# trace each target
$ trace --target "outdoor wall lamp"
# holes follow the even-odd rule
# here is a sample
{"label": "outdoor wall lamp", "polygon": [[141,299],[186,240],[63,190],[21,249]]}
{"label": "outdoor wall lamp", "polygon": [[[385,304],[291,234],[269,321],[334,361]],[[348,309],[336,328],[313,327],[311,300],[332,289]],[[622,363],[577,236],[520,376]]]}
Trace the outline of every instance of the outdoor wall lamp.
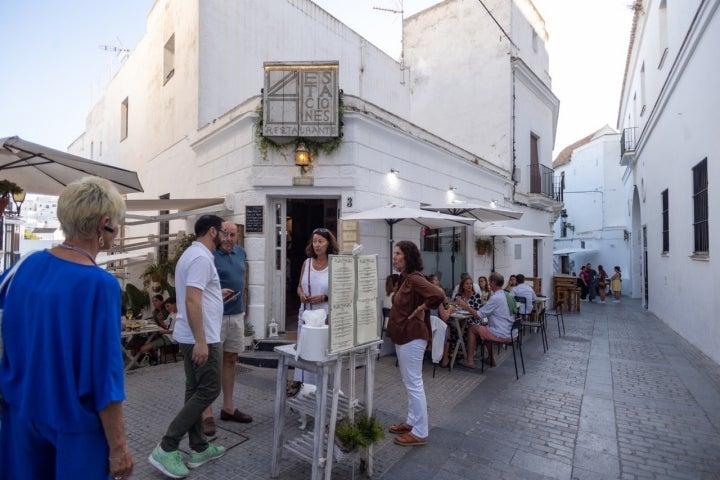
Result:
{"label": "outdoor wall lamp", "polygon": [[301,173],[305,174],[307,170],[311,163],[311,159],[310,152],[305,146],[304,142],[300,142],[296,148],[295,155],[295,165],[301,167]]}
{"label": "outdoor wall lamp", "polygon": [[392,168],[390,170],[390,174],[397,176],[399,174],[399,170]]}
{"label": "outdoor wall lamp", "polygon": [[24,191],[19,192],[21,193],[13,193],[12,196],[14,202],[16,206],[17,214],[17,216],[20,216],[20,212],[22,204],[25,201],[26,197],[26,192]]}
{"label": "outdoor wall lamp", "polygon": [[451,192],[455,192],[457,189],[457,187],[451,186],[450,186],[448,190]]}

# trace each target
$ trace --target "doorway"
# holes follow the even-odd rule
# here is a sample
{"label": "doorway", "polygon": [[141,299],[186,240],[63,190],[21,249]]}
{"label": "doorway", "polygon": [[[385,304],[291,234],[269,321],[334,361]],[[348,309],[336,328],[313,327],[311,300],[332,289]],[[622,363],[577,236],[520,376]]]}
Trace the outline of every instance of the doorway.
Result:
{"label": "doorway", "polygon": [[[285,246],[284,262],[277,262],[277,266],[283,271],[275,279],[282,279],[281,284],[273,285],[273,289],[283,288],[285,303],[284,308],[279,308],[284,314],[284,319],[278,321],[280,330],[286,332],[296,332],[300,301],[297,294],[297,289],[301,267],[307,257],[305,250],[315,228],[323,227],[328,229],[337,239],[338,217],[338,198],[304,198],[296,199],[290,198],[280,202],[285,203],[279,211],[284,211],[284,223],[285,237],[280,244]],[[280,297],[273,294],[273,298]]]}

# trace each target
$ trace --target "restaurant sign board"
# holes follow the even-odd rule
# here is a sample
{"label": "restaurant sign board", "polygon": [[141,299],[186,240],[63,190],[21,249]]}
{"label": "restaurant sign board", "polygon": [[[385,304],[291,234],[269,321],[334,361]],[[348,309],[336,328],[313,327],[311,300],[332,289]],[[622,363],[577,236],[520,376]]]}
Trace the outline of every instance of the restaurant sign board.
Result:
{"label": "restaurant sign board", "polygon": [[333,138],[339,136],[339,100],[338,77],[339,61],[328,61],[324,62],[264,62],[263,114],[263,136],[275,137]]}

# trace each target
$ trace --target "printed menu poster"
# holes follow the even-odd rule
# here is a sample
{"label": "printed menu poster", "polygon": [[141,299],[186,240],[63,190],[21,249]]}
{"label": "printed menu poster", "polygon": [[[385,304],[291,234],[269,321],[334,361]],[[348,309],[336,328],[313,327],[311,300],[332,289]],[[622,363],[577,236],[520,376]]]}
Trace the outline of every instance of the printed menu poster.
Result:
{"label": "printed menu poster", "polygon": [[381,319],[379,312],[377,255],[352,256],[348,255],[330,255],[329,260],[329,287],[330,291],[329,318],[329,353],[336,353],[376,340],[380,339]]}

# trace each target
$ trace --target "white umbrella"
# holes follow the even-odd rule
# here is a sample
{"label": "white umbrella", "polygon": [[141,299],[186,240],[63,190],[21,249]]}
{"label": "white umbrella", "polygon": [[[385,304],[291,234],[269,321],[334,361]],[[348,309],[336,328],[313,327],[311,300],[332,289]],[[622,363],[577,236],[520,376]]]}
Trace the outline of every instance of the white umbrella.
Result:
{"label": "white umbrella", "polygon": [[495,272],[495,253],[494,244],[496,236],[503,236],[515,238],[535,238],[550,237],[550,234],[517,228],[501,224],[488,223],[476,226],[474,233],[479,236],[492,237],[493,246],[492,263],[492,267],[491,271]]}
{"label": "white umbrella", "polygon": [[483,222],[487,222],[520,219],[524,213],[509,209],[495,206],[494,202],[486,204],[480,203],[470,203],[462,201],[449,203],[428,205],[420,207],[423,209],[453,215],[470,217]]}
{"label": "white umbrella", "polygon": [[52,195],[58,195],[67,184],[86,176],[95,176],[107,179],[114,184],[120,193],[131,193],[143,191],[136,172],[93,161],[34,143],[25,141],[16,136],[0,139],[0,179],[4,178],[13,182],[27,192]]}
{"label": "white umbrella", "polygon": [[[513,220],[521,218],[523,213],[508,209],[499,207],[494,202],[488,203],[470,203],[463,201],[457,201],[449,203],[427,205],[420,207],[423,209],[451,215],[470,217],[483,222],[487,222],[505,220]],[[455,268],[455,252],[456,245],[454,240],[451,255],[452,281],[454,290]],[[453,238],[455,233],[453,228]]]}
{"label": "white umbrella", "polygon": [[[393,226],[396,224],[402,224],[423,226],[432,229],[461,226],[469,226],[474,224],[475,219],[464,217],[444,214],[431,211],[414,208],[400,207],[393,205],[386,206],[343,216],[341,220],[384,220],[390,227],[390,258],[392,258],[393,241]],[[391,273],[392,271],[392,261],[391,263]]]}

